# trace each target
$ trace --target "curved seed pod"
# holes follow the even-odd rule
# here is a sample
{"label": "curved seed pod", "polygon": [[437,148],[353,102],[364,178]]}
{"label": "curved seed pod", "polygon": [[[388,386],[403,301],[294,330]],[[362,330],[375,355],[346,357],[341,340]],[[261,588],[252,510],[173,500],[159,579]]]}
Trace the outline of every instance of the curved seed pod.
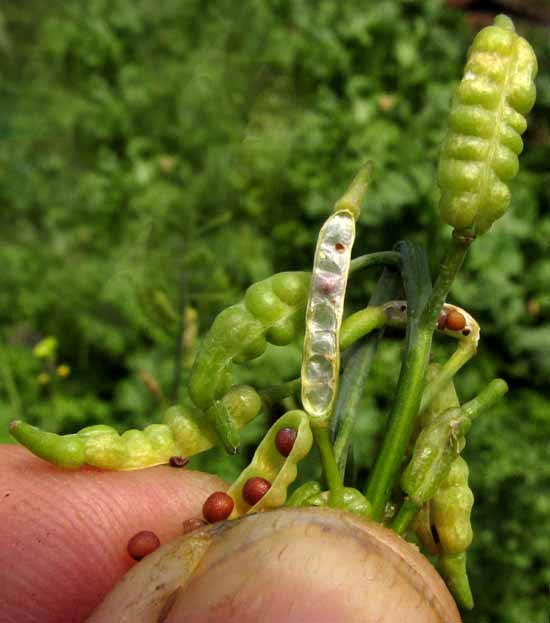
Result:
{"label": "curved seed pod", "polygon": [[473,608],[473,599],[468,580],[466,568],[466,550],[471,543],[473,536],[470,518],[474,497],[468,483],[469,469],[463,458],[459,457],[454,461],[447,477],[431,501],[431,518],[438,535],[441,554],[439,561],[440,570],[450,589],[459,603],[464,607],[469,609]]}
{"label": "curved seed pod", "polygon": [[360,205],[366,191],[372,170],[370,162],[358,174],[343,197],[335,205],[335,213],[327,219],[320,231],[316,247],[306,314],[306,325],[301,376],[302,382],[302,403],[309,416],[318,423],[326,422],[330,416],[336,395],[339,372],[339,344],[344,302],[344,298],[351,259],[351,251],[355,237],[355,219],[359,216]]}
{"label": "curved seed pod", "polygon": [[421,430],[415,443],[412,458],[401,476],[401,488],[414,502],[417,506],[421,506],[433,496],[449,471],[452,463],[464,446],[463,431],[464,426],[468,419],[459,408],[453,408],[446,411],[433,422]]}
{"label": "curved seed pod", "polygon": [[306,303],[311,274],[304,272],[282,272],[250,286],[246,292],[243,301],[224,310],[218,315],[204,339],[192,369],[189,384],[189,393],[194,403],[207,413],[227,450],[233,454],[238,447],[239,439],[221,398],[227,390],[231,363],[240,363],[257,357],[265,351],[268,342],[277,345],[286,345],[294,339],[303,326],[303,309]]}
{"label": "curved seed pod", "polygon": [[[217,436],[210,422],[198,411],[192,412],[178,405],[167,410],[164,424],[153,424],[142,430],[129,430],[120,434],[112,427],[105,425],[89,426],[74,434],[62,435],[46,432],[20,421],[11,422],[10,432],[17,440],[38,456],[60,467],[77,468],[85,464],[105,469],[118,470],[138,469],[166,463],[175,455],[188,457],[203,451],[217,444]],[[252,387],[243,385],[232,388],[221,400],[227,410],[234,428],[240,429],[259,413],[262,401]]]}
{"label": "curved seed pod", "polygon": [[463,608],[470,610],[474,607],[474,601],[468,577],[466,564],[467,560],[467,555],[465,551],[459,554],[442,554],[439,559],[438,564],[438,568],[448,587],[459,605]]}
{"label": "curved seed pod", "polygon": [[[276,508],[283,505],[286,500],[288,486],[295,480],[297,473],[297,463],[305,457],[311,448],[313,440],[306,413],[299,410],[288,411],[276,421],[266,434],[257,449],[251,462],[243,471],[227,492],[234,500],[235,506],[230,519],[249,513]],[[242,494],[243,487],[248,480],[256,477],[263,478],[269,482],[271,486],[265,495],[253,506],[247,503]],[[286,427],[290,427],[297,431],[297,436],[291,451],[286,458],[277,450],[275,439],[278,431]]]}
{"label": "curved seed pod", "polygon": [[518,156],[524,147],[520,136],[526,129],[525,117],[534,104],[536,93],[534,81],[537,71],[537,62],[534,52],[526,40],[516,34],[512,21],[503,14],[495,18],[494,25],[485,28],[478,33],[471,46],[463,78],[453,98],[449,119],[449,130],[443,145],[439,164],[438,179],[441,190],[440,212],[444,221],[458,230],[467,230],[470,235],[483,234],[507,209],[510,202],[510,192],[506,184],[518,171]]}
{"label": "curved seed pod", "polygon": [[431,500],[431,513],[432,521],[437,530],[440,542],[441,551],[450,554],[458,554],[466,550],[472,541],[473,535],[470,520],[470,515],[474,500],[473,494],[468,485],[469,470],[466,461],[461,457],[457,457],[454,461],[447,476]]}

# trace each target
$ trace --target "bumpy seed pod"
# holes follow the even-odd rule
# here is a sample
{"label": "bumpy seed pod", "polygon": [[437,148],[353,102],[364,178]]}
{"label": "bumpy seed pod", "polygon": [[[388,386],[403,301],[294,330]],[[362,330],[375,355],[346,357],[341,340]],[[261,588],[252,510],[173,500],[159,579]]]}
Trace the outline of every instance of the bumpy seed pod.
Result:
{"label": "bumpy seed pod", "polygon": [[283,272],[250,286],[246,292],[243,301],[224,310],[218,315],[205,337],[192,369],[189,384],[189,393],[194,403],[208,414],[227,450],[234,453],[239,445],[238,437],[221,398],[230,386],[231,364],[244,362],[258,357],[265,351],[268,342],[277,345],[288,345],[303,328],[303,310],[306,303],[311,275],[305,272]]}
{"label": "bumpy seed pod", "polygon": [[473,599],[467,576],[466,563],[466,550],[471,543],[473,536],[470,518],[474,497],[468,483],[469,470],[467,464],[460,456],[453,463],[447,477],[442,484],[431,501],[431,515],[433,524],[438,534],[440,551],[439,568],[450,589],[459,603],[464,607],[470,610],[473,606]]}
{"label": "bumpy seed pod", "polygon": [[327,219],[320,231],[315,254],[306,313],[306,325],[301,376],[302,382],[302,402],[305,410],[316,424],[325,423],[330,416],[336,395],[339,373],[339,344],[345,293],[351,258],[351,252],[355,236],[355,219],[359,216],[360,205],[367,188],[372,169],[370,162],[358,174],[343,197],[335,205],[335,213]]}
{"label": "bumpy seed pod", "polygon": [[438,489],[431,502],[431,516],[439,537],[441,551],[450,554],[458,554],[463,552],[470,546],[473,536],[470,520],[470,515],[474,500],[473,494],[468,485],[469,468],[466,462],[460,455],[453,462],[447,476]]}
{"label": "bumpy seed pod", "polygon": [[[191,456],[217,445],[218,437],[210,421],[197,410],[192,411],[180,406],[168,408],[165,415],[165,424],[153,424],[142,430],[130,430],[120,434],[112,427],[105,425],[89,426],[74,434],[62,435],[46,432],[20,421],[11,422],[10,432],[17,440],[38,456],[60,467],[77,468],[85,464],[112,470],[131,470],[167,463],[175,456]],[[221,400],[228,413],[232,425],[237,431],[259,414],[262,400],[251,386],[242,385],[233,387]]]}
{"label": "bumpy seed pod", "polygon": [[534,52],[526,40],[516,34],[512,21],[503,14],[495,18],[494,24],[480,31],[471,46],[463,78],[453,98],[449,119],[449,130],[442,148],[439,165],[438,178],[441,194],[440,209],[443,220],[450,225],[471,235],[483,234],[509,208],[510,192],[506,184],[518,171],[518,156],[524,147],[520,136],[526,129],[526,116],[535,102],[536,91],[534,81],[537,71],[537,62]]}
{"label": "bumpy seed pod", "polygon": [[[244,469],[227,492],[235,500],[235,506],[230,518],[234,518],[249,513],[276,508],[283,505],[286,500],[288,487],[295,480],[297,473],[297,463],[304,458],[309,451],[313,440],[306,413],[300,410],[288,411],[276,421],[266,434],[258,447],[250,464]],[[249,504],[243,495],[243,488],[248,481],[255,478],[265,479],[271,485],[255,504]],[[277,449],[275,441],[278,432],[285,427],[290,427],[297,431],[297,435],[291,451],[286,458]]]}
{"label": "bumpy seed pod", "polygon": [[434,423],[429,424],[421,430],[415,443],[412,459],[401,476],[401,489],[420,507],[433,496],[448,472],[453,462],[463,448],[464,444],[463,434],[464,426],[468,424],[467,419],[458,408],[446,410]]}

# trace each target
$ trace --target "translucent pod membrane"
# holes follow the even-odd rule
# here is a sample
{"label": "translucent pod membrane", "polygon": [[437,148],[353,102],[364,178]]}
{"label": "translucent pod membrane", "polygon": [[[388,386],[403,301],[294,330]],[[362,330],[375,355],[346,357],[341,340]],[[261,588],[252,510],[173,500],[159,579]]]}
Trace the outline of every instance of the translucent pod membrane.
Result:
{"label": "translucent pod membrane", "polygon": [[355,222],[351,212],[341,211],[331,216],[322,227],[319,235],[312,274],[312,280],[306,314],[306,326],[302,372],[302,402],[305,409],[311,417],[322,419],[329,417],[336,392],[339,370],[339,335],[342,319],[345,293],[351,258],[351,251],[355,236]]}

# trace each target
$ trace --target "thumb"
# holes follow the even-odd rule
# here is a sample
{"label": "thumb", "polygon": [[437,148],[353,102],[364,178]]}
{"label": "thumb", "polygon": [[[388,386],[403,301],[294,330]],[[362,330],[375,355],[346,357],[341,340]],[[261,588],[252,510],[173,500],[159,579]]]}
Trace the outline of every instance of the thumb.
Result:
{"label": "thumb", "polygon": [[131,472],[107,472],[90,468],[73,471],[62,470],[39,459],[18,446],[0,446],[0,594],[0,608],[4,623],[81,623],[134,562],[126,552],[127,542],[135,533],[144,530],[153,530],[163,543],[181,534],[181,523],[186,518],[201,515],[202,502],[214,490],[227,488],[219,479],[202,473],[162,466]]}

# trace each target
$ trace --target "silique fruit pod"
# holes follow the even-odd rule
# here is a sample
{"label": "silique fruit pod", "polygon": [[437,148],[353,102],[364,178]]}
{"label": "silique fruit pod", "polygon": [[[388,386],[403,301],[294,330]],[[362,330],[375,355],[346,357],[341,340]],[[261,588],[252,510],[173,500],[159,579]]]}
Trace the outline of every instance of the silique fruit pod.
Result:
{"label": "silique fruit pod", "polygon": [[534,81],[537,73],[537,59],[529,43],[517,34],[511,20],[502,14],[495,18],[494,24],[480,31],[471,45],[463,78],[454,95],[449,116],[449,130],[443,144],[439,163],[438,180],[441,191],[440,211],[443,220],[456,229],[473,236],[485,233],[508,209],[511,197],[507,184],[518,172],[518,156],[524,147],[521,137],[527,126],[526,117],[534,104],[536,93]]}
{"label": "silique fruit pod", "polygon": [[166,544],[133,568],[104,600],[89,619],[89,623],[165,623],[221,621],[225,623],[312,621],[356,623],[365,621],[423,623],[460,623],[461,619],[453,599],[436,571],[415,547],[381,525],[333,509],[285,508],[206,526]]}

